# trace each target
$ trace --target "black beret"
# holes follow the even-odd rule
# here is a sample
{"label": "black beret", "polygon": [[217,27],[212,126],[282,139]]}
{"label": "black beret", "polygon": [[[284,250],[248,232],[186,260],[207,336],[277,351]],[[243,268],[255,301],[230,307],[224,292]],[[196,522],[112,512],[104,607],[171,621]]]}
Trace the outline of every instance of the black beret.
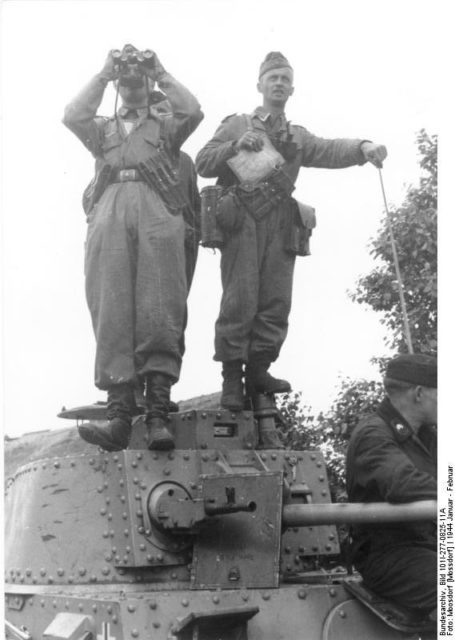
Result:
{"label": "black beret", "polygon": [[403,354],[395,357],[389,361],[386,370],[386,377],[406,382],[417,385],[436,388],[437,386],[437,359],[433,356],[422,354]]}
{"label": "black beret", "polygon": [[259,78],[265,73],[270,70],[276,68],[288,67],[288,68],[292,69],[291,65],[284,55],[280,52],[269,52],[266,56],[260,67],[259,74]]}

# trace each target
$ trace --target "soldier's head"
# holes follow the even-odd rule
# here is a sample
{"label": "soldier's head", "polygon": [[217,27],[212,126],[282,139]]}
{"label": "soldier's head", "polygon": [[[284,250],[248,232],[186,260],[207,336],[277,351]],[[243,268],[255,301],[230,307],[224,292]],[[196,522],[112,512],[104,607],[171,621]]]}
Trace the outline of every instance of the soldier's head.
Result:
{"label": "soldier's head", "polygon": [[128,44],[123,47],[121,54],[121,73],[119,78],[115,84],[124,105],[133,107],[146,106],[149,98],[150,93],[154,91],[155,82],[144,74],[136,56],[141,53],[134,45]]}
{"label": "soldier's head", "polygon": [[265,58],[260,67],[257,88],[263,97],[263,103],[265,107],[269,106],[276,107],[284,107],[288,99],[294,93],[293,78],[293,70],[287,59],[279,52],[270,52]]}
{"label": "soldier's head", "polygon": [[411,426],[435,425],[437,421],[437,360],[433,356],[422,354],[401,354],[390,360],[387,366],[384,381],[384,388],[392,403],[403,416],[410,422]]}

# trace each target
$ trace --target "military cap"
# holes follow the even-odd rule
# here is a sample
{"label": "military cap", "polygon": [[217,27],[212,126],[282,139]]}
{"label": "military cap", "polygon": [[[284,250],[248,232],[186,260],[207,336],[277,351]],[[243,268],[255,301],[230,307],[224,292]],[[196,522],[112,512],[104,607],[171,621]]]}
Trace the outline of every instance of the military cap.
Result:
{"label": "military cap", "polygon": [[390,360],[386,369],[386,378],[390,378],[406,382],[417,385],[436,388],[437,386],[437,359],[432,356],[424,354],[401,354]]}
{"label": "military cap", "polygon": [[281,52],[269,52],[266,56],[260,67],[259,74],[259,78],[265,73],[270,70],[276,68],[289,67],[292,71],[292,68],[289,62]]}

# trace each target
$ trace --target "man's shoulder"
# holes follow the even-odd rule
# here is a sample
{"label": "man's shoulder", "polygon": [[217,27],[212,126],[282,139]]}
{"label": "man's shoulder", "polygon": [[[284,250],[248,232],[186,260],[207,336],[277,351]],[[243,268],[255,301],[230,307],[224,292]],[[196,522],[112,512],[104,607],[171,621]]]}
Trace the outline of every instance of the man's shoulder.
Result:
{"label": "man's shoulder", "polygon": [[350,437],[349,445],[353,447],[356,442],[365,437],[377,435],[379,436],[389,434],[390,431],[386,421],[375,412],[364,417],[354,429]]}
{"label": "man's shoulder", "polygon": [[247,117],[247,114],[236,112],[226,116],[222,121],[222,124],[230,122],[234,122]]}

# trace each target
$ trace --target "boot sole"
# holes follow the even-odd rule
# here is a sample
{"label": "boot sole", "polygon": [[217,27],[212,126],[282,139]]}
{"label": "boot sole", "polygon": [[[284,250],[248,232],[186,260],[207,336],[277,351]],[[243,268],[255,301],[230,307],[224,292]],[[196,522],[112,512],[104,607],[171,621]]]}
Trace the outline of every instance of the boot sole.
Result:
{"label": "boot sole", "polygon": [[93,428],[85,428],[82,424],[78,429],[79,434],[82,439],[90,444],[101,447],[104,450],[109,452],[120,451],[126,449],[129,443],[121,443],[112,439],[108,438],[105,434],[98,431],[94,431]]}

